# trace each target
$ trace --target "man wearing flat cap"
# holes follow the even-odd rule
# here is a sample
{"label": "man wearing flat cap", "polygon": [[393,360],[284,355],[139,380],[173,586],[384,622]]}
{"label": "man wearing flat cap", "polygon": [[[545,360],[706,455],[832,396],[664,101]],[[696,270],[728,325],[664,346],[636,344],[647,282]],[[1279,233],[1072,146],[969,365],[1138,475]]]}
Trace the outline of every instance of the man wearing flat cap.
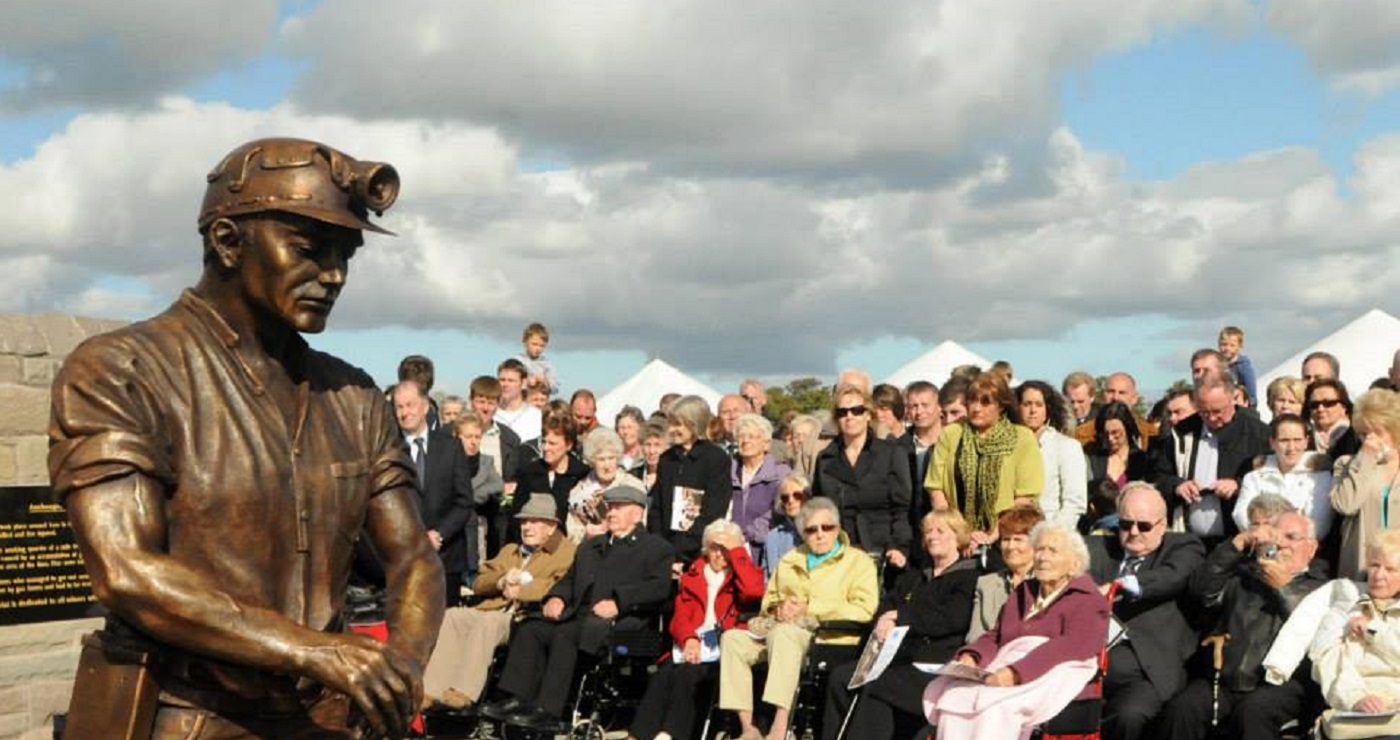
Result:
{"label": "man wearing flat cap", "polygon": [[563,714],[579,653],[600,654],[613,627],[636,629],[644,626],[646,617],[655,615],[670,596],[673,549],[665,540],[644,530],[645,493],[633,487],[619,486],[604,491],[607,533],[586,539],[579,547],[572,569],[546,596],[541,617],[521,623],[513,636],[499,686],[507,698],[483,707],[484,716],[546,732],[566,732]]}
{"label": "man wearing flat cap", "polygon": [[560,529],[554,496],[549,493],[532,493],[515,519],[520,523],[521,543],[506,544],[497,555],[483,564],[473,586],[473,593],[483,599],[473,607],[453,607],[446,611],[435,649],[424,673],[425,707],[459,711],[476,702],[483,690],[494,649],[507,644],[513,624],[538,607],[554,586],[567,574],[575,559],[575,545]]}
{"label": "man wearing flat cap", "polygon": [[[86,641],[67,729],[69,738],[120,738],[114,727],[145,723],[125,737],[182,738],[361,738],[365,723],[380,735],[402,736],[419,703],[422,667],[431,651],[443,610],[443,574],[419,519],[414,468],[381,392],[366,373],[308,346],[300,334],[323,331],[365,230],[387,233],[367,219],[391,206],[398,192],[398,174],[387,164],[361,162],[320,143],[267,138],[237,147],[211,171],[198,224],[203,240],[203,273],[197,284],[157,317],[90,339],[72,353],[53,384],[49,464],[54,492],[66,506],[98,598],[111,612],[104,630]],[[387,643],[346,632],[340,616],[355,542],[363,536],[375,547],[387,576]],[[134,662],[153,682],[129,681]],[[156,687],[114,698],[119,687]]]}

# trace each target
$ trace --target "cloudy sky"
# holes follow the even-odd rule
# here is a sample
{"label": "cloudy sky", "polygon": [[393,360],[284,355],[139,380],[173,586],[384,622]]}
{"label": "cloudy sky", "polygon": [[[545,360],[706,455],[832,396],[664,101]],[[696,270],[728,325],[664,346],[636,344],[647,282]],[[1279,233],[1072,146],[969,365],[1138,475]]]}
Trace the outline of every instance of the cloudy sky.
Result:
{"label": "cloudy sky", "polygon": [[399,204],[382,220],[399,238],[369,237],[327,333],[313,340],[389,381],[400,356],[422,351],[438,360],[440,385],[453,391],[515,350],[524,323],[543,320],[555,334],[550,350],[566,387],[608,388],[657,355],[725,389],[745,374],[780,380],[863,364],[880,377],[945,338],[1014,364],[1019,376],[1057,379],[1073,368],[1134,371],[1143,387],[1160,388],[1185,373],[1186,356],[1228,322],[1242,325],[1260,371],[1374,306],[1400,314],[1400,4],[1390,0],[1029,0],[554,2],[206,0],[53,0],[0,4],[0,203],[0,309],[136,318],[159,310],[198,275],[196,216],[205,173],[228,149],[249,138],[283,134],[323,140],[358,157],[394,162],[405,181]]}

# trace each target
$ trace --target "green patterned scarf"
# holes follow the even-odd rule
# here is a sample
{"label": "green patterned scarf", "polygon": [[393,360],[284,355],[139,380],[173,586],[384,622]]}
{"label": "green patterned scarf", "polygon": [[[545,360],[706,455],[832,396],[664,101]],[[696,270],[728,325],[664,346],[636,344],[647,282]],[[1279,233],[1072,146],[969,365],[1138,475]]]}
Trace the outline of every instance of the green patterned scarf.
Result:
{"label": "green patterned scarf", "polygon": [[965,486],[959,501],[964,518],[978,531],[990,531],[996,524],[996,505],[1003,461],[1015,449],[1017,438],[1015,427],[1007,418],[1001,417],[984,436],[979,436],[970,425],[966,425],[955,464]]}

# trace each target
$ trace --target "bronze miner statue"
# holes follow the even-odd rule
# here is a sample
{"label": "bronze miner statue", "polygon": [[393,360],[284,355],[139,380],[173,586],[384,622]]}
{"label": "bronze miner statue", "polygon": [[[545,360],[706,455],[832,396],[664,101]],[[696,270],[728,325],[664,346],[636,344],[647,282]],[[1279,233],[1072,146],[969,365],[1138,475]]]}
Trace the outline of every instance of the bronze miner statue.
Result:
{"label": "bronze miner statue", "polygon": [[[268,138],[238,146],[210,173],[198,225],[203,238],[203,277],[159,316],[86,341],[71,354],[53,385],[49,464],[53,489],[67,509],[98,598],[111,613],[103,630],[86,639],[68,722],[68,738],[346,738],[403,735],[420,702],[422,672],[436,637],[445,602],[442,569],[420,522],[413,465],[380,390],[365,372],[309,347],[300,334],[323,331],[365,230],[389,234],[367,219],[393,205],[400,184],[393,166],[356,160],[321,143]],[[355,544],[363,536],[375,547],[387,574],[387,643],[346,632],[341,615]]]}

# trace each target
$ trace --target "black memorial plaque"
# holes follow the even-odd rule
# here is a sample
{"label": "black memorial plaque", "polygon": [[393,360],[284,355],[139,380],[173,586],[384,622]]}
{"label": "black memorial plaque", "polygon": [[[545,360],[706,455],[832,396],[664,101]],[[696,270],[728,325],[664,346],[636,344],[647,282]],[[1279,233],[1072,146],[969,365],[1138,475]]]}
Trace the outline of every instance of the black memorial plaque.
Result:
{"label": "black memorial plaque", "polygon": [[63,508],[54,501],[51,490],[46,487],[0,488],[0,625],[71,619],[89,616],[97,606],[74,535]]}

